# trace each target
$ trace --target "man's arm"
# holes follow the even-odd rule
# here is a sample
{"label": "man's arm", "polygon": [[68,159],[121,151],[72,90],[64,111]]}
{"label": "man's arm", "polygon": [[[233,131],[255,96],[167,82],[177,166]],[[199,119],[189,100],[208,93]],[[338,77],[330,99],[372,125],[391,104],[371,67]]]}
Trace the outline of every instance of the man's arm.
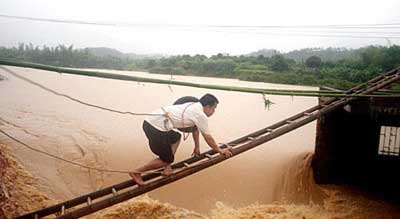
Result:
{"label": "man's arm", "polygon": [[198,156],[200,155],[200,150],[199,135],[199,129],[198,131],[197,126],[194,131],[192,133],[193,138],[194,142],[194,148],[193,155]]}
{"label": "man's arm", "polygon": [[217,145],[214,139],[211,135],[202,133],[203,136],[207,144],[213,149],[217,152],[227,157],[231,157],[232,155],[232,151],[231,153],[230,148],[226,148],[222,149]]}

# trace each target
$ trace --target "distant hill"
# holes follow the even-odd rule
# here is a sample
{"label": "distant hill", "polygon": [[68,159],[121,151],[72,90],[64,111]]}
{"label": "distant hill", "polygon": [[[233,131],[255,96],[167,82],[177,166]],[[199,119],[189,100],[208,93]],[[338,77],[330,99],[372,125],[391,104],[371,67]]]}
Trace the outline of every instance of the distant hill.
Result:
{"label": "distant hill", "polygon": [[265,57],[270,57],[275,55],[280,54],[279,51],[278,51],[274,49],[260,49],[262,50],[258,50],[258,51],[247,54],[246,56],[252,56],[256,57],[262,55]]}
{"label": "distant hill", "polygon": [[265,57],[269,57],[280,54],[287,58],[293,59],[297,62],[305,62],[305,60],[311,56],[316,56],[320,57],[322,61],[337,61],[343,59],[349,59],[358,57],[358,50],[353,49],[341,48],[325,48],[327,49],[319,48],[307,48],[299,50],[294,50],[287,53],[280,53],[279,51],[272,49],[262,49],[255,52],[249,53],[248,56],[257,56],[262,55]]}
{"label": "distant hill", "polygon": [[120,57],[120,58],[125,56],[125,54],[115,49],[104,47],[93,47],[91,48],[85,48],[92,54],[96,56],[103,57],[111,56],[116,57]]}
{"label": "distant hill", "polygon": [[150,58],[161,58],[166,56],[159,54],[144,54],[128,53],[124,53],[116,49],[105,47],[89,47],[85,49],[87,50],[92,54],[99,57],[108,57],[108,56],[112,57],[125,58],[137,59]]}
{"label": "distant hill", "polygon": [[[256,57],[262,55],[265,57],[269,57],[280,54],[287,58],[293,59],[297,62],[305,62],[305,60],[311,56],[316,56],[320,57],[322,61],[332,61],[334,62],[343,59],[349,59],[358,58],[359,49],[335,48],[325,48],[327,49],[319,48],[304,48],[306,49],[294,50],[287,53],[281,53],[274,49],[262,49],[255,52],[250,53],[244,56],[251,56]],[[94,47],[90,48],[85,48],[92,54],[99,57],[109,57],[107,56],[122,58],[140,59],[147,58],[159,58],[166,57],[168,56],[158,54],[154,54],[144,55],[132,53],[124,53],[119,51],[115,49],[104,47]]]}
{"label": "distant hill", "polygon": [[284,56],[288,58],[293,59],[297,62],[305,62],[308,57],[313,56],[318,56],[323,61],[332,61],[334,62],[343,59],[353,59],[358,57],[358,50],[343,48],[328,48],[324,49],[320,48],[305,48],[307,49],[296,50],[285,53]]}

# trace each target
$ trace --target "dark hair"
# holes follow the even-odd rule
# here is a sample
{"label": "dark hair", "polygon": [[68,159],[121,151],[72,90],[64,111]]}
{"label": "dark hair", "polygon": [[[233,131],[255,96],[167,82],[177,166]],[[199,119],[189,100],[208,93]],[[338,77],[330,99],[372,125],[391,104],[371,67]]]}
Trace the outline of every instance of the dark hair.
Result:
{"label": "dark hair", "polygon": [[174,105],[182,104],[190,102],[199,102],[199,99],[195,97],[191,96],[185,96],[183,97],[182,97],[176,100],[173,104]]}
{"label": "dark hair", "polygon": [[205,94],[204,96],[200,98],[200,102],[204,108],[204,106],[213,106],[214,106],[214,105],[219,103],[218,99],[213,95],[211,94]]}

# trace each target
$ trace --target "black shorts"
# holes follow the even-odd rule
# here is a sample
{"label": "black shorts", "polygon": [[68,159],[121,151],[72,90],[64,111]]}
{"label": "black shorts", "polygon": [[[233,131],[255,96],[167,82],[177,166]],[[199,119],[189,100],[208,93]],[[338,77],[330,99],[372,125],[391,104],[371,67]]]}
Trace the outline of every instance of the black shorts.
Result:
{"label": "black shorts", "polygon": [[149,141],[149,145],[152,152],[159,156],[160,159],[168,163],[172,163],[174,160],[174,154],[173,154],[171,145],[175,143],[180,140],[181,136],[181,134],[172,130],[167,132],[164,132],[157,129],[150,124],[146,121],[144,121],[143,124],[143,129]]}

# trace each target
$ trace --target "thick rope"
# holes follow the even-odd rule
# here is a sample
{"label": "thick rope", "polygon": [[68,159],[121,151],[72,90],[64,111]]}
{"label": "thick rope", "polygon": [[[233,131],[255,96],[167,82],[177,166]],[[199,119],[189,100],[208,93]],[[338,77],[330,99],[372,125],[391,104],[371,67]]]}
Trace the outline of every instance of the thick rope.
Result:
{"label": "thick rope", "polygon": [[[186,111],[188,107],[192,106],[194,103],[190,103],[192,104],[187,104],[189,105],[185,107],[182,113],[181,119],[182,121],[182,127],[185,127],[184,124],[185,126],[184,121],[184,117],[185,111]],[[188,138],[190,134],[188,132],[187,135],[184,131],[183,134],[183,138],[185,142]]]}
{"label": "thick rope", "polygon": [[370,94],[366,95],[362,94],[346,94],[341,92],[331,91],[321,91],[299,90],[263,89],[259,88],[237,87],[217,85],[204,84],[200,84],[188,82],[167,80],[150,78],[142,78],[134,76],[120,75],[105,72],[85,71],[73,69],[57,67],[53,66],[33,63],[27,62],[22,62],[18,60],[0,57],[0,65],[8,65],[29,68],[40,69],[48,71],[62,73],[78,75],[82,75],[92,77],[96,77],[119,80],[136,81],[150,83],[157,83],[162,84],[192,87],[210,89],[241,92],[250,93],[257,93],[275,95],[295,96],[316,97],[324,96],[329,97],[361,97],[365,98],[374,97],[399,97],[400,95],[392,95],[388,94],[384,95],[378,95]]}
{"label": "thick rope", "polygon": [[66,98],[70,100],[78,103],[84,105],[111,112],[116,113],[123,114],[127,114],[137,116],[156,116],[165,115],[163,114],[140,113],[136,113],[127,111],[121,111],[108,108],[88,103],[70,96],[65,94],[60,93],[42,85],[38,83],[20,75],[2,66],[0,66],[0,68],[4,70],[10,74],[24,81],[36,86],[53,94]]}
{"label": "thick rope", "polygon": [[68,160],[58,156],[35,148],[27,144],[16,138],[4,131],[0,129],[0,132],[4,135],[16,142],[33,151],[43,154],[70,164],[77,166],[82,167],[86,169],[98,171],[102,172],[119,173],[124,173],[124,174],[132,172],[133,171],[128,171],[114,170],[98,168],[85,165],[74,161]]}

